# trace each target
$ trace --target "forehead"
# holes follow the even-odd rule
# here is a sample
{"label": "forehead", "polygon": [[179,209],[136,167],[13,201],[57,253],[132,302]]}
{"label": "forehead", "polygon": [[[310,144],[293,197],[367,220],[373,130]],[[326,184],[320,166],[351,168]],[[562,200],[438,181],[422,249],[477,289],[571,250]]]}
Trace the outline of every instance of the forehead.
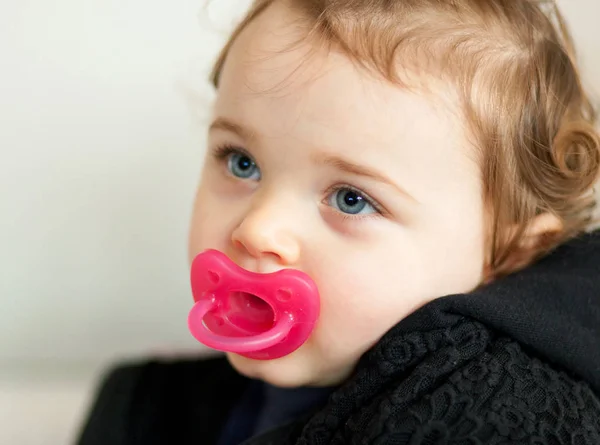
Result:
{"label": "forehead", "polygon": [[425,168],[439,177],[454,165],[458,168],[470,161],[465,149],[466,144],[460,115],[447,106],[453,101],[448,91],[438,90],[440,101],[431,96],[412,93],[366,72],[341,53],[316,46],[307,38],[298,16],[286,7],[284,2],[275,2],[240,34],[234,43],[223,67],[214,114],[226,117],[252,129],[262,138],[271,140],[285,138],[287,146],[302,145],[303,150],[320,150],[340,152],[355,159],[383,165],[390,176],[407,175],[410,170],[422,172]]}

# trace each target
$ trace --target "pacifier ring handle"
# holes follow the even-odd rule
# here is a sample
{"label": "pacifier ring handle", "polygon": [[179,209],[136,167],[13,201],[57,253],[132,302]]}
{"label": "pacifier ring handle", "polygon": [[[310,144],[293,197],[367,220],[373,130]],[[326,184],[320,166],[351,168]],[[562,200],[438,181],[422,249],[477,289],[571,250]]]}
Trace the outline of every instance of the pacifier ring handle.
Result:
{"label": "pacifier ring handle", "polygon": [[188,327],[193,336],[200,342],[211,348],[234,353],[248,353],[269,348],[276,345],[285,339],[294,324],[293,318],[291,314],[285,314],[276,321],[274,326],[264,333],[248,337],[230,337],[218,335],[212,332],[205,324],[203,320],[208,313],[216,307],[216,300],[214,297],[209,299],[202,299],[197,301],[192,308],[188,317]]}

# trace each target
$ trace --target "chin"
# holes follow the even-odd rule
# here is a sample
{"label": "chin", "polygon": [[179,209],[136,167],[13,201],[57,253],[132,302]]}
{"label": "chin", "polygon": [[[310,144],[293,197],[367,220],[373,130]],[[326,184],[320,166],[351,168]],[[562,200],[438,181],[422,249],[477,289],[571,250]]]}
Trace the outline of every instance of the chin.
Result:
{"label": "chin", "polygon": [[[258,360],[250,359],[240,355],[232,353],[227,353],[227,358],[236,371],[245,376],[252,379],[257,379],[278,387],[289,388],[304,386],[312,386],[311,373],[306,364],[306,360],[301,361],[294,358],[294,354],[274,360]],[[304,362],[304,366],[299,365]]]}
{"label": "chin", "polygon": [[290,388],[306,386],[319,387],[336,385],[345,380],[352,371],[353,367],[347,367],[342,371],[333,372],[333,370],[316,366],[311,359],[303,354],[298,354],[303,350],[299,350],[287,356],[273,360],[258,360],[250,359],[234,353],[226,353],[227,357],[232,366],[241,374],[249,378],[261,380],[277,387]]}

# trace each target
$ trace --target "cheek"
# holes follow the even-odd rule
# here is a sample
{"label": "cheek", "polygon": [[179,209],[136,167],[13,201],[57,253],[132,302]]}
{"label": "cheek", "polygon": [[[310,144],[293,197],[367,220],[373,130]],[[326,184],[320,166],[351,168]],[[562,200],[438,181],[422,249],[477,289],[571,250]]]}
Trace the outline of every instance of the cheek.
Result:
{"label": "cheek", "polygon": [[[346,354],[358,355],[366,350],[398,322],[432,300],[449,294],[470,291],[479,283],[481,260],[479,253],[480,238],[464,228],[460,237],[453,237],[442,231],[425,231],[420,233],[396,228],[382,233],[370,245],[368,249],[357,249],[352,253],[345,247],[343,255],[334,247],[321,250],[320,255],[313,257],[321,259],[313,270],[324,271],[315,276],[321,292],[321,323],[316,340],[323,349],[331,350],[335,348],[345,349]],[[457,257],[457,252],[472,251],[473,257],[466,260]]]}
{"label": "cheek", "polygon": [[[328,272],[317,277],[322,299],[321,305],[322,309],[320,332],[317,341],[323,344],[323,348],[340,348],[353,351],[358,355],[365,351],[393,326],[427,301],[431,294],[427,292],[425,271],[414,268],[414,256],[408,242],[387,237],[387,241],[378,248],[372,245],[370,251],[362,251],[352,255],[345,255],[344,261],[340,263],[340,257],[331,257],[327,264],[321,264],[318,270]],[[332,341],[338,344],[331,345]]]}
{"label": "cheek", "polygon": [[227,218],[226,209],[219,205],[219,201],[215,198],[214,193],[209,192],[207,187],[201,184],[197,192],[193,209],[189,232],[188,251],[188,255],[190,262],[199,253],[208,248],[213,248],[221,250],[226,250],[227,242],[230,238],[228,229],[224,224]]}
{"label": "cheek", "polygon": [[475,204],[471,206],[455,207],[456,211],[449,211],[445,214],[431,219],[445,222],[419,234],[419,242],[426,253],[423,257],[426,261],[421,267],[427,267],[433,280],[432,289],[442,296],[454,293],[460,293],[469,292],[481,282],[485,259],[485,234],[482,214]]}

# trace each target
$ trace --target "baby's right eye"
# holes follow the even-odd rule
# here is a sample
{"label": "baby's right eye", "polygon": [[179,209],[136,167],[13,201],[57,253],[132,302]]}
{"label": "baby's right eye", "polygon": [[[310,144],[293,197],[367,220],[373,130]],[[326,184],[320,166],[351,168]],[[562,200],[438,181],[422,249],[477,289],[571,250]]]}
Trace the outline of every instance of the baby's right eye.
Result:
{"label": "baby's right eye", "polygon": [[246,153],[242,150],[227,146],[217,149],[215,155],[217,159],[224,160],[226,163],[228,171],[234,176],[241,179],[247,179],[257,181],[261,179],[261,172],[255,161]]}
{"label": "baby's right eye", "polygon": [[230,154],[227,160],[228,169],[233,175],[242,179],[260,180],[260,171],[254,160],[242,153],[238,152],[235,152]]}

